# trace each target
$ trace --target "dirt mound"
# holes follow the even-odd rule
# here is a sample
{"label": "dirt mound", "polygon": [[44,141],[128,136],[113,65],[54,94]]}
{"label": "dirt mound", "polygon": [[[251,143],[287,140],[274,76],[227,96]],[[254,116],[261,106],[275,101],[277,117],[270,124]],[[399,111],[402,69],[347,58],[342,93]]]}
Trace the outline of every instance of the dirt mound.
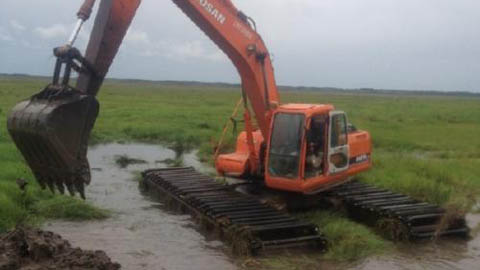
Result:
{"label": "dirt mound", "polygon": [[61,236],[53,233],[34,229],[16,229],[16,230],[0,236],[0,270],[38,270],[61,269],[68,269],[81,270],[85,269],[100,270],[115,270],[120,269],[120,264],[112,262],[108,256],[102,251],[85,251],[79,248],[73,248],[68,241],[64,240]]}

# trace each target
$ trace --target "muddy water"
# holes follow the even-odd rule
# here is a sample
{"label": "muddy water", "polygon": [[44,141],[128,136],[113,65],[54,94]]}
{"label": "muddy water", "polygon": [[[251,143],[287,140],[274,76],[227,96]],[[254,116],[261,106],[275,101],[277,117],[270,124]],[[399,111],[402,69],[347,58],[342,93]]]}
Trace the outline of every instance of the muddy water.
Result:
{"label": "muddy water", "polygon": [[424,269],[433,270],[467,270],[480,269],[480,214],[469,214],[467,217],[469,227],[472,228],[472,239],[468,241],[457,239],[451,239],[447,238],[439,240],[433,243],[431,242],[399,245],[395,254],[377,258],[369,258],[364,262],[350,269],[362,269],[366,270],[379,269],[406,270],[426,270]]}
{"label": "muddy water", "polygon": [[[120,263],[124,269],[236,269],[233,263],[225,254],[223,245],[220,241],[206,239],[199,231],[195,230],[195,226],[188,215],[179,215],[162,210],[162,205],[142,195],[138,188],[138,182],[134,180],[134,173],[150,168],[165,167],[157,161],[175,158],[175,153],[168,149],[157,146],[137,144],[110,144],[92,147],[89,151],[89,158],[92,169],[93,180],[86,193],[89,201],[96,205],[113,211],[113,216],[105,221],[85,222],[52,222],[46,225],[45,229],[54,231],[70,241],[73,245],[86,249],[103,250],[115,261]],[[148,163],[131,165],[124,169],[120,169],[115,163],[115,156],[126,155],[130,158],[144,160]],[[195,157],[194,153],[184,155],[184,165],[194,166],[201,171],[205,171]]]}
{"label": "muddy water", "polygon": [[[87,199],[96,205],[113,211],[113,216],[105,221],[85,222],[70,222],[54,221],[45,226],[47,230],[55,231],[74,245],[85,249],[104,250],[113,260],[122,264],[123,269],[238,269],[225,252],[226,247],[219,241],[209,239],[200,232],[196,230],[196,226],[188,215],[178,215],[165,210],[162,205],[141,194],[138,188],[138,182],[134,180],[134,174],[146,169],[165,167],[159,161],[175,158],[175,152],[159,146],[138,144],[110,144],[92,147],[89,152],[89,158],[92,168],[93,183],[87,188]],[[349,266],[342,264],[324,266],[321,258],[319,265],[323,269],[362,269],[366,270],[377,269],[411,270],[422,269],[480,269],[480,214],[470,214],[467,219],[475,237],[469,241],[449,239],[411,245],[397,244],[395,253],[378,257],[372,257]],[[144,160],[148,163],[131,165],[124,169],[119,168],[115,163],[115,157],[125,155],[130,158]],[[184,165],[193,166],[202,172],[208,172],[212,170],[204,167],[196,158],[195,152],[183,156]]]}

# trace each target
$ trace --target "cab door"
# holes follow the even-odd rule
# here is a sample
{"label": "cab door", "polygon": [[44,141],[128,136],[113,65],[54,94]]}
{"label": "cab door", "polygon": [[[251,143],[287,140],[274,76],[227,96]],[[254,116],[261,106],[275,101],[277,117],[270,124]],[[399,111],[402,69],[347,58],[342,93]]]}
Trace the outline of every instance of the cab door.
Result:
{"label": "cab door", "polygon": [[349,166],[349,150],[347,128],[347,119],[345,113],[341,111],[334,111],[329,114],[330,119],[329,132],[328,159],[328,171],[330,175],[339,173],[347,171]]}

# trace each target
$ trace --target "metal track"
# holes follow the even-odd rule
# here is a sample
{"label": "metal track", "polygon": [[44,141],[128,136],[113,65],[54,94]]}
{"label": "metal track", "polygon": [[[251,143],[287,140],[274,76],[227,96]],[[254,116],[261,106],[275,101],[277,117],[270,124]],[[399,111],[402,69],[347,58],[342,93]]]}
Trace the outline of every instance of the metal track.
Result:
{"label": "metal track", "polygon": [[203,219],[220,230],[222,234],[232,245],[236,252],[256,253],[261,250],[284,247],[301,246],[312,246],[322,249],[326,249],[326,240],[316,225],[299,220],[283,212],[277,210],[263,203],[254,197],[235,191],[230,187],[217,183],[211,178],[197,172],[192,168],[182,168],[160,169],[144,171],[143,176],[143,185],[150,191],[155,191],[172,199],[193,215]]}
{"label": "metal track", "polygon": [[327,195],[340,199],[351,217],[359,221],[380,227],[394,238],[407,239],[412,240],[433,238],[447,235],[468,236],[469,231],[464,217],[451,217],[447,216],[446,210],[436,205],[416,200],[408,196],[392,192],[387,190],[374,187],[360,182],[354,181],[335,188],[328,192]]}

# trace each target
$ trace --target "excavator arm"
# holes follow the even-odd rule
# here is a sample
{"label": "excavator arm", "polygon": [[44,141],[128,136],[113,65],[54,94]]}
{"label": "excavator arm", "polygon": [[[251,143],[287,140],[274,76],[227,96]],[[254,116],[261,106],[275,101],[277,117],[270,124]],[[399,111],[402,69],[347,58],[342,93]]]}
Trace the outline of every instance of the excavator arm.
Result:
{"label": "excavator arm", "polygon": [[211,40],[215,42],[230,59],[237,69],[240,75],[242,84],[242,89],[248,98],[254,111],[260,129],[265,137],[269,132],[269,118],[271,108],[279,103],[279,97],[274,76],[274,72],[269,53],[261,37],[256,31],[253,21],[235,7],[230,0],[172,0]]}
{"label": "excavator arm", "polygon": [[[101,0],[88,46],[84,58],[72,45],[83,22],[89,18],[95,0],[86,0],[78,13],[79,22],[68,44],[55,50],[57,61],[53,82],[42,91],[29,99],[16,105],[8,117],[8,129],[12,138],[43,188],[48,186],[53,192],[56,188],[63,193],[66,187],[72,195],[78,192],[84,198],[84,185],[90,183],[90,170],[86,156],[89,136],[99,111],[99,105],[95,98],[142,0]],[[265,138],[269,136],[271,111],[280,103],[270,56],[263,41],[256,31],[254,21],[237,9],[230,0],[172,0],[231,60],[240,74],[243,94],[250,102],[260,130]],[[74,89],[69,84],[71,68],[81,72]],[[60,83],[60,72],[63,65],[65,72]]]}
{"label": "excavator arm", "polygon": [[[100,4],[85,55],[86,60],[93,66],[96,74],[85,73],[81,73],[78,79],[76,88],[89,95],[95,96],[99,91],[105,77],[115,57],[140,4],[142,0],[101,0]],[[92,6],[95,0],[88,0]]]}

